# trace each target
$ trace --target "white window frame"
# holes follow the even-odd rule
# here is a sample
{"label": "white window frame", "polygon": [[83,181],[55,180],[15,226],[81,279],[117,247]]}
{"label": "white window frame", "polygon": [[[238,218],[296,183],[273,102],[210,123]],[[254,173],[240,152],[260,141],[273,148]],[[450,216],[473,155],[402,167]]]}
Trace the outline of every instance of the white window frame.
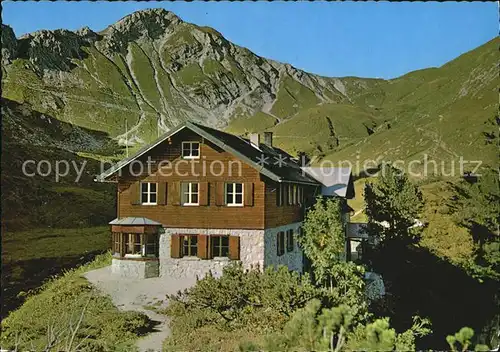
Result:
{"label": "white window frame", "polygon": [[[141,205],[157,205],[158,199],[158,184],[155,182],[141,182],[140,187],[140,193]],[[156,196],[156,200],[155,202],[151,202],[150,200],[151,198],[151,194],[155,194]],[[148,194],[147,195],[147,202],[143,202],[142,196],[143,194],[144,193]],[[157,191],[153,192],[151,190],[151,184],[155,184],[156,190]],[[147,191],[143,192],[142,187],[143,184],[147,184]]]}
{"label": "white window frame", "polygon": [[[181,151],[182,159],[199,159],[201,153],[200,142],[196,141],[183,141],[181,147]],[[192,155],[193,151],[193,144],[197,144],[198,146],[198,156],[194,156]],[[184,155],[185,145],[189,145],[190,155]]]}
{"label": "white window frame", "polygon": [[[244,206],[244,183],[236,182],[226,182],[225,185],[225,190],[224,201],[226,202],[226,206],[233,207],[240,207]],[[236,185],[241,183],[241,203],[236,203],[236,195],[240,193],[236,191]],[[227,189],[228,184],[232,186],[232,202],[230,203],[227,202],[227,198],[228,194]]]}
{"label": "white window frame", "polygon": [[[182,206],[199,206],[200,194],[200,190],[199,183],[195,182],[183,182],[181,185],[181,202]],[[187,190],[188,198],[189,202],[183,203],[182,201],[184,197],[184,194],[186,194],[182,188],[182,184],[187,184],[188,186]],[[199,200],[195,203],[191,202],[193,193],[198,195],[197,199]],[[198,185],[197,186],[197,192],[193,192],[192,189],[194,184]]]}

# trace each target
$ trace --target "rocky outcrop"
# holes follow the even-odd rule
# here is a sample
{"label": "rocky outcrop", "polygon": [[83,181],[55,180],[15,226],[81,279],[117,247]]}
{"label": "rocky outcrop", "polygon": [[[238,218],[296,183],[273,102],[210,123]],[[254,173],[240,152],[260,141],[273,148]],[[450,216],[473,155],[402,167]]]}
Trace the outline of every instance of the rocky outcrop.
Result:
{"label": "rocky outcrop", "polygon": [[[316,76],[297,69],[290,65],[260,57],[247,49],[233,44],[213,29],[184,22],[174,14],[163,9],[151,9],[132,13],[97,34],[87,27],[76,31],[60,30],[43,30],[25,35],[16,40],[10,28],[2,32],[2,42],[6,41],[4,60],[6,71],[7,92],[16,91],[19,83],[11,79],[19,68],[8,68],[15,57],[27,60],[32,64],[24,68],[35,72],[41,81],[29,83],[24,99],[57,117],[88,127],[93,127],[92,121],[100,119],[106,130],[125,143],[131,140],[150,140],[149,135],[165,130],[186,119],[197,120],[222,129],[237,115],[250,116],[262,111],[279,119],[290,116],[274,116],[273,107],[282,91],[284,96],[292,101],[287,103],[299,108],[304,102],[298,87],[314,92],[318,102],[333,102],[332,97],[343,97],[331,79]],[[123,116],[123,110],[136,117],[126,136],[115,128],[117,118]],[[290,80],[295,81],[295,87],[289,89]],[[58,101],[58,107],[54,107],[54,101]],[[88,103],[88,109],[81,106]]]}
{"label": "rocky outcrop", "polygon": [[2,24],[1,31],[1,47],[2,61],[2,65],[11,63],[11,62],[17,55],[17,40],[15,36],[14,32],[11,27],[6,25]]}

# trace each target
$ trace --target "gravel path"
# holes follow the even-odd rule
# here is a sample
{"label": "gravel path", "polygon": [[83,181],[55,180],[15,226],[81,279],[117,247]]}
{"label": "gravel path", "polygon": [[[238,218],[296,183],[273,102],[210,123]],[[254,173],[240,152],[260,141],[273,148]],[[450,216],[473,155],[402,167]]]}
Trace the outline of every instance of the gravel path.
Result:
{"label": "gravel path", "polygon": [[170,332],[168,325],[168,318],[151,310],[143,307],[149,305],[158,305],[158,307],[163,307],[167,304],[166,299],[166,294],[173,294],[180,290],[190,287],[196,282],[196,278],[182,279],[177,279],[165,277],[158,278],[138,279],[123,278],[111,273],[111,266],[87,272],[84,275],[91,283],[104,293],[110,295],[114,304],[121,310],[139,311],[145,314],[152,320],[156,322],[155,331],[138,340],[137,345],[140,352],[151,351],[161,351],[163,342]]}

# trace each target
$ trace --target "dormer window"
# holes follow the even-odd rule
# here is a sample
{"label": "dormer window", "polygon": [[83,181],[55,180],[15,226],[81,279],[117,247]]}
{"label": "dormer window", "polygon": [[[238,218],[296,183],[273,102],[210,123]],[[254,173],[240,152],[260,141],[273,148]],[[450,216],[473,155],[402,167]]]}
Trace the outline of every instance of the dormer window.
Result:
{"label": "dormer window", "polygon": [[182,142],[182,158],[185,159],[198,159],[200,155],[200,143],[198,142]]}

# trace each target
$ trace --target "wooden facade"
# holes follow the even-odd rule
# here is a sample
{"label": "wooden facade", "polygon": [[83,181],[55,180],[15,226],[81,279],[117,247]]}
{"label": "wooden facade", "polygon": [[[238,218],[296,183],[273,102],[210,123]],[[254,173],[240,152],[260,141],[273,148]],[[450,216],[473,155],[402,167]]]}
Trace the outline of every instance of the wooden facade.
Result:
{"label": "wooden facade", "polygon": [[[278,184],[269,180],[253,167],[245,163],[230,153],[223,150],[188,129],[183,129],[152,149],[122,169],[117,176],[118,186],[118,217],[145,217],[160,222],[164,227],[175,228],[242,229],[261,229],[279,226],[302,221],[304,214],[304,204],[278,205],[276,197]],[[244,187],[244,206],[227,206],[224,202],[224,184],[227,182],[243,183]],[[199,184],[199,206],[182,206],[180,200],[181,182],[195,182]],[[143,205],[139,197],[141,182],[157,182],[157,205]],[[181,146],[183,141],[196,141],[200,143],[200,159],[181,159]],[[303,186],[304,198],[308,199],[314,196],[315,186]],[[150,170],[146,169],[150,157]],[[133,177],[130,170],[139,175]],[[144,166],[141,174],[139,164]]]}

